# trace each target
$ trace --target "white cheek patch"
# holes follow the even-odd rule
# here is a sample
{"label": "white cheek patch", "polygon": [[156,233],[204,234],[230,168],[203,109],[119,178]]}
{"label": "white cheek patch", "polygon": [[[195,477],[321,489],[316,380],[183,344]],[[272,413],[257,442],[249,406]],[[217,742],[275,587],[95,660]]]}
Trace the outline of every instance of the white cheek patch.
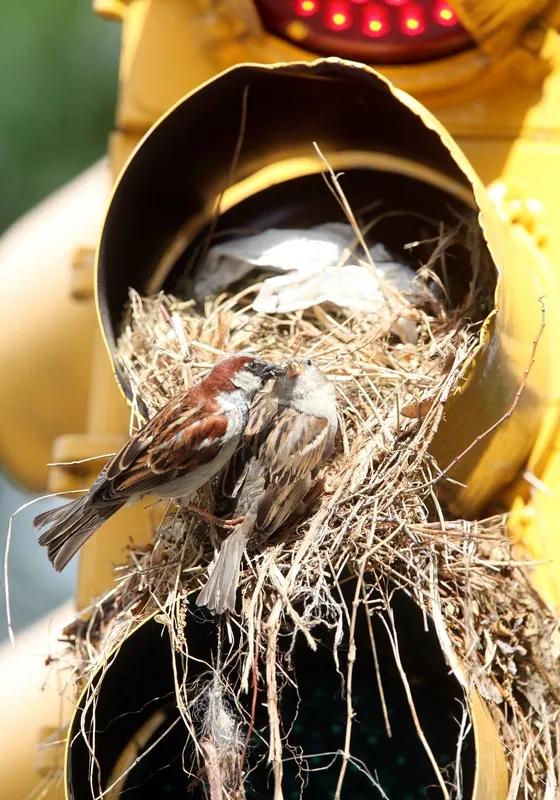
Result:
{"label": "white cheek patch", "polygon": [[255,392],[261,387],[261,381],[259,377],[247,371],[243,370],[237,374],[234,382],[238,387],[247,392]]}

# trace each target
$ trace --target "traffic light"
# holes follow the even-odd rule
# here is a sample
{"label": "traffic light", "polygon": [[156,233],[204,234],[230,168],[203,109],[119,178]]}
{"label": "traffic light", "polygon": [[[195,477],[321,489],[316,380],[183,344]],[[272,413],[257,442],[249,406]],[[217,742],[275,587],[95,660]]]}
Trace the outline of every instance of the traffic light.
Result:
{"label": "traffic light", "polygon": [[[248,65],[236,66],[192,92],[161,118],[134,152],[117,181],[104,224],[98,253],[97,294],[105,339],[121,390],[131,400],[130,385],[115,356],[120,327],[130,288],[142,295],[171,290],[192,249],[212,224],[218,196],[221,210],[212,232],[317,224],[330,218],[332,201],[319,178],[322,167],[310,144],[316,140],[336,170],[344,173],[344,185],[353,208],[382,195],[385,211],[405,214],[399,224],[400,244],[419,238],[414,212],[420,210],[447,223],[475,208],[497,271],[496,308],[486,322],[479,347],[466,370],[461,390],[450,399],[432,451],[443,469],[468,449],[451,474],[456,488],[446,499],[462,513],[477,514],[523,467],[540,424],[555,404],[548,377],[552,374],[552,343],[557,324],[554,311],[547,315],[547,325],[541,332],[541,299],[555,290],[549,266],[530,241],[499,218],[479,179],[444,128],[421,105],[365,66],[333,59],[269,67]],[[476,729],[475,757],[479,766],[471,774],[474,796],[483,796],[480,786],[491,786],[492,797],[504,796],[504,761],[479,696],[473,691],[468,697]],[[119,652],[116,687],[129,663],[143,661],[148,650],[156,661],[152,669],[163,681],[165,670],[148,642],[161,634],[152,621],[131,635],[125,655]],[[116,739],[106,739],[103,781],[111,781],[111,764],[134,764],[138,752],[130,747],[128,728]],[[83,778],[87,748],[73,736],[76,745],[69,752],[69,780],[74,792],[89,797]],[[161,708],[141,722],[152,737],[161,735],[160,725],[171,723]],[[102,684],[97,709],[115,709],[119,689]],[[126,679],[135,699],[151,692],[150,683],[144,674]],[[86,705],[71,724],[74,732],[89,724]],[[195,621],[191,622],[191,643],[204,635]],[[211,656],[204,651],[197,655],[204,662]],[[120,713],[126,717],[127,699]]]}
{"label": "traffic light", "polygon": [[[317,54],[352,57],[376,67],[396,85],[419,99],[450,132],[496,201],[502,217],[511,222],[518,247],[545,277],[547,308],[554,308],[559,298],[557,274],[553,266],[560,261],[560,239],[556,193],[559,146],[560,43],[556,31],[560,18],[560,4],[522,0],[518,2],[417,2],[341,3],[342,11],[326,1],[305,7],[295,1],[224,2],[218,8],[179,0],[122,3],[97,2],[98,12],[123,21],[123,54],[121,62],[121,89],[112,152],[115,169],[120,167],[145,130],[181,96],[234,63],[313,60]],[[522,432],[528,446],[525,477],[510,473],[511,484],[503,506],[514,509],[511,526],[516,538],[541,566],[535,567],[534,583],[553,606],[560,602],[559,574],[551,565],[560,554],[554,533],[556,510],[554,495],[541,487],[557,484],[556,431],[558,420],[553,401],[544,418]],[[471,482],[470,498],[465,493],[459,506],[465,512],[479,508],[489,497],[483,487],[490,486],[482,471],[480,481]],[[556,377],[548,372],[540,383],[543,392],[554,399],[560,392]],[[363,32],[369,15],[380,17],[381,30]],[[473,464],[477,457],[473,450],[468,457]],[[548,314],[547,326],[554,325]]]}
{"label": "traffic light", "polygon": [[[432,453],[442,467],[467,450],[450,475],[456,482],[445,499],[456,513],[473,517],[490,503],[513,509],[511,531],[537,559],[558,555],[554,524],[559,510],[553,489],[559,485],[557,447],[559,382],[554,367],[554,342],[558,337],[558,261],[560,254],[556,201],[559,120],[557,110],[560,49],[555,29],[559,4],[540,2],[353,2],[322,0],[225,2],[218,6],[184,0],[113,2],[96,2],[98,12],[123,19],[123,44],[117,126],[111,142],[112,170],[120,173],[106,217],[98,253],[97,294],[101,328],[122,391],[128,388],[114,361],[116,338],[129,286],[143,293],[164,289],[180,258],[209,222],[216,199],[222,192],[221,220],[264,227],[273,219],[286,226],[311,207],[322,212],[314,180],[321,169],[309,145],[316,140],[335,169],[346,172],[351,195],[362,200],[376,180],[393,207],[432,204],[444,220],[453,210],[478,210],[488,249],[499,274],[495,311],[490,315],[461,391],[452,397]],[[59,439],[57,461],[110,451],[125,432],[125,414],[98,340],[91,388],[89,433]],[[82,559],[79,600],[82,606],[111,583],[112,564],[125,548],[132,525],[117,518],[109,532],[89,544]],[[472,797],[504,797],[503,756],[479,696],[468,697],[475,725],[477,767]],[[551,604],[559,603],[560,575],[556,562],[536,568],[535,584]],[[245,133],[237,164],[231,172],[247,90]],[[55,476],[56,488],[74,488],[76,477],[60,468]],[[148,540],[151,522],[137,510],[134,526]],[[340,60],[340,55],[376,66],[390,82],[361,65]],[[238,66],[215,78],[216,73],[245,61],[283,66]],[[541,331],[541,297],[545,307],[545,328]],[[69,751],[70,783],[73,757],[84,757]],[[82,721],[79,713],[73,718],[74,732]],[[484,187],[491,184],[492,204]]]}
{"label": "traffic light", "polygon": [[[560,239],[556,193],[560,132],[558,101],[560,90],[560,44],[556,30],[560,17],[560,4],[522,0],[518,2],[402,2],[389,0],[377,3],[343,2],[335,6],[326,0],[307,6],[289,0],[239,3],[225,2],[217,8],[177,0],[165,3],[132,1],[126,5],[104,1],[96,4],[98,12],[123,20],[122,83],[112,150],[115,167],[121,165],[142,134],[163,113],[185,93],[234,63],[312,60],[318,54],[351,57],[375,66],[397,86],[417,97],[451,133],[494,198],[503,218],[511,222],[518,247],[534,267],[529,278],[522,270],[517,281],[535,280],[535,271],[544,276],[547,308],[555,308],[560,295],[554,266],[560,261]],[[554,533],[556,508],[553,496],[530,482],[534,473],[546,485],[558,482],[555,437],[558,421],[553,398],[545,419],[532,414],[530,427],[519,430],[527,445],[525,478],[500,466],[500,484],[512,482],[502,504],[515,510],[511,524],[515,536],[541,565],[534,570],[535,583],[551,605],[560,603],[559,573],[549,565],[560,554]],[[479,480],[471,476],[470,489],[457,498],[457,510],[474,513],[488,500],[497,481],[487,479],[482,463]],[[559,397],[560,389],[555,375],[548,372],[540,378],[541,392],[551,398]],[[363,31],[369,15],[379,15],[382,28],[372,36]],[[474,449],[468,458],[473,466],[478,456]],[[555,325],[548,314],[547,326]],[[333,14],[342,18],[333,24]]]}

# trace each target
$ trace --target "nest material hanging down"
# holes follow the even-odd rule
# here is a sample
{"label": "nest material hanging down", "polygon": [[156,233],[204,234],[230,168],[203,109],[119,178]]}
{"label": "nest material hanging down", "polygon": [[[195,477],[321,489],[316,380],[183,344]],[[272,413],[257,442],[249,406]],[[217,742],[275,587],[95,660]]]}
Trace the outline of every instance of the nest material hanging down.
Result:
{"label": "nest material hanging down", "polygon": [[[334,631],[334,656],[344,633],[352,647],[357,613],[383,614],[391,631],[391,592],[402,588],[434,619],[443,647],[453,665],[460,664],[466,686],[472,686],[486,699],[506,749],[510,772],[510,796],[557,797],[558,776],[557,751],[560,690],[556,644],[557,623],[532,590],[525,565],[512,550],[503,515],[474,521],[452,519],[438,500],[437,490],[446,477],[430,456],[429,445],[443,416],[447,398],[460,387],[465,364],[477,346],[481,320],[490,301],[490,285],[480,273],[459,307],[451,308],[446,300],[448,268],[443,268],[448,243],[460,234],[446,232],[435,242],[433,259],[419,272],[424,301],[414,305],[395,290],[383,313],[372,315],[321,305],[285,314],[256,313],[250,306],[261,285],[248,280],[242,288],[206,298],[204,308],[164,293],[149,299],[132,293],[117,352],[135,393],[133,424],[140,424],[138,410],[150,416],[171,397],[196,381],[223,352],[252,351],[279,362],[297,353],[314,359],[336,384],[341,426],[336,455],[325,470],[325,490],[307,517],[261,552],[249,553],[241,576],[237,644],[234,648],[221,645],[219,667],[210,664],[207,684],[197,687],[178,681],[176,698],[187,728],[195,739],[210,798],[243,797],[243,781],[249,767],[247,742],[255,723],[240,702],[258,680],[265,688],[269,722],[268,756],[278,792],[281,784],[284,752],[289,734],[281,723],[280,691],[291,665],[278,643],[280,633],[301,637],[314,650],[319,630]],[[155,613],[168,625],[174,650],[188,660],[188,617],[221,533],[173,505],[168,508],[149,548],[131,548],[127,564],[118,568],[116,587],[93,607],[88,621],[68,631],[75,677],[83,683],[137,622]],[[352,704],[350,695],[339,787],[351,758]],[[460,784],[433,765],[443,797],[460,796]],[[355,577],[355,603],[348,609],[341,600],[340,584],[349,574]],[[198,503],[212,508],[209,489],[202,493]],[[343,685],[351,685],[351,661]],[[395,634],[395,660],[400,663]]]}

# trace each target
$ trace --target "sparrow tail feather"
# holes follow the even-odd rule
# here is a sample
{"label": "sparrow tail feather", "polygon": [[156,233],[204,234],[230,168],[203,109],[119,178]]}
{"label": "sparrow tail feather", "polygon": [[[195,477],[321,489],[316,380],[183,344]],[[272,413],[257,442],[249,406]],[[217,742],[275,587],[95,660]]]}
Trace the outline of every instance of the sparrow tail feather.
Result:
{"label": "sparrow tail feather", "polygon": [[65,505],[42,513],[36,516],[34,520],[34,527],[50,526],[39,538],[39,544],[47,547],[48,557],[57,571],[61,571],[95,531],[124,504],[124,501],[116,504],[108,504],[104,507],[93,507],[90,496],[86,495]]}
{"label": "sparrow tail feather", "polygon": [[221,614],[226,611],[235,611],[236,593],[238,585],[241,561],[248,539],[247,518],[225,540],[221,545],[217,560],[213,570],[204,587],[196,598],[196,606],[205,606],[211,611],[217,614]]}

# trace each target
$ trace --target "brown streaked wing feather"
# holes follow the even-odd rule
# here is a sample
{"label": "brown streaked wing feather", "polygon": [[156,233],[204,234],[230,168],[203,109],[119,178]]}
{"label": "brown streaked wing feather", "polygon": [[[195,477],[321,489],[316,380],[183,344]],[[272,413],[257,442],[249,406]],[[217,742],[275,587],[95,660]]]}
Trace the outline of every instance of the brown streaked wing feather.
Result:
{"label": "brown streaked wing feather", "polygon": [[334,445],[334,433],[326,419],[303,414],[290,408],[285,408],[278,417],[278,423],[268,437],[260,454],[260,458],[265,464],[269,464],[267,487],[259,503],[255,528],[270,535],[282,525],[295,511],[314,483],[319,469],[332,453]]}
{"label": "brown streaked wing feather", "polygon": [[251,410],[244,435],[245,438],[258,437],[262,437],[267,428],[276,418],[279,412],[277,396],[265,392],[254,404]]}
{"label": "brown streaked wing feather", "polygon": [[223,507],[224,514],[226,512],[227,499],[235,497],[251,461],[258,453],[270,430],[278,414],[278,403],[276,397],[266,393],[252,407],[242,439],[233,456],[220,474],[216,496],[217,505]]}
{"label": "brown streaked wing feather", "polygon": [[226,433],[228,425],[227,419],[224,415],[212,414],[185,419],[184,424],[171,434],[163,436],[160,441],[154,443],[150,449],[149,466],[155,473],[163,473],[176,470],[185,471],[212,459],[220,449],[222,440]]}
{"label": "brown streaked wing feather", "polygon": [[[96,493],[99,498],[105,501],[153,491],[200,464],[206,463],[217,455],[221,446],[221,440],[227,429],[227,420],[216,412],[215,403],[199,399],[197,403],[189,404],[190,394],[166,406],[147,423],[117,454],[99,477]],[[204,443],[210,435],[220,437],[213,446],[204,447]]]}
{"label": "brown streaked wing feather", "polygon": [[199,413],[200,403],[193,406],[186,406],[187,399],[184,395],[176,400],[169,403],[151,418],[142,429],[127,441],[106,467],[106,478],[110,481],[133,466],[146,451],[155,440],[161,439],[163,433],[170,430],[176,425],[178,420],[186,415],[195,416]]}

